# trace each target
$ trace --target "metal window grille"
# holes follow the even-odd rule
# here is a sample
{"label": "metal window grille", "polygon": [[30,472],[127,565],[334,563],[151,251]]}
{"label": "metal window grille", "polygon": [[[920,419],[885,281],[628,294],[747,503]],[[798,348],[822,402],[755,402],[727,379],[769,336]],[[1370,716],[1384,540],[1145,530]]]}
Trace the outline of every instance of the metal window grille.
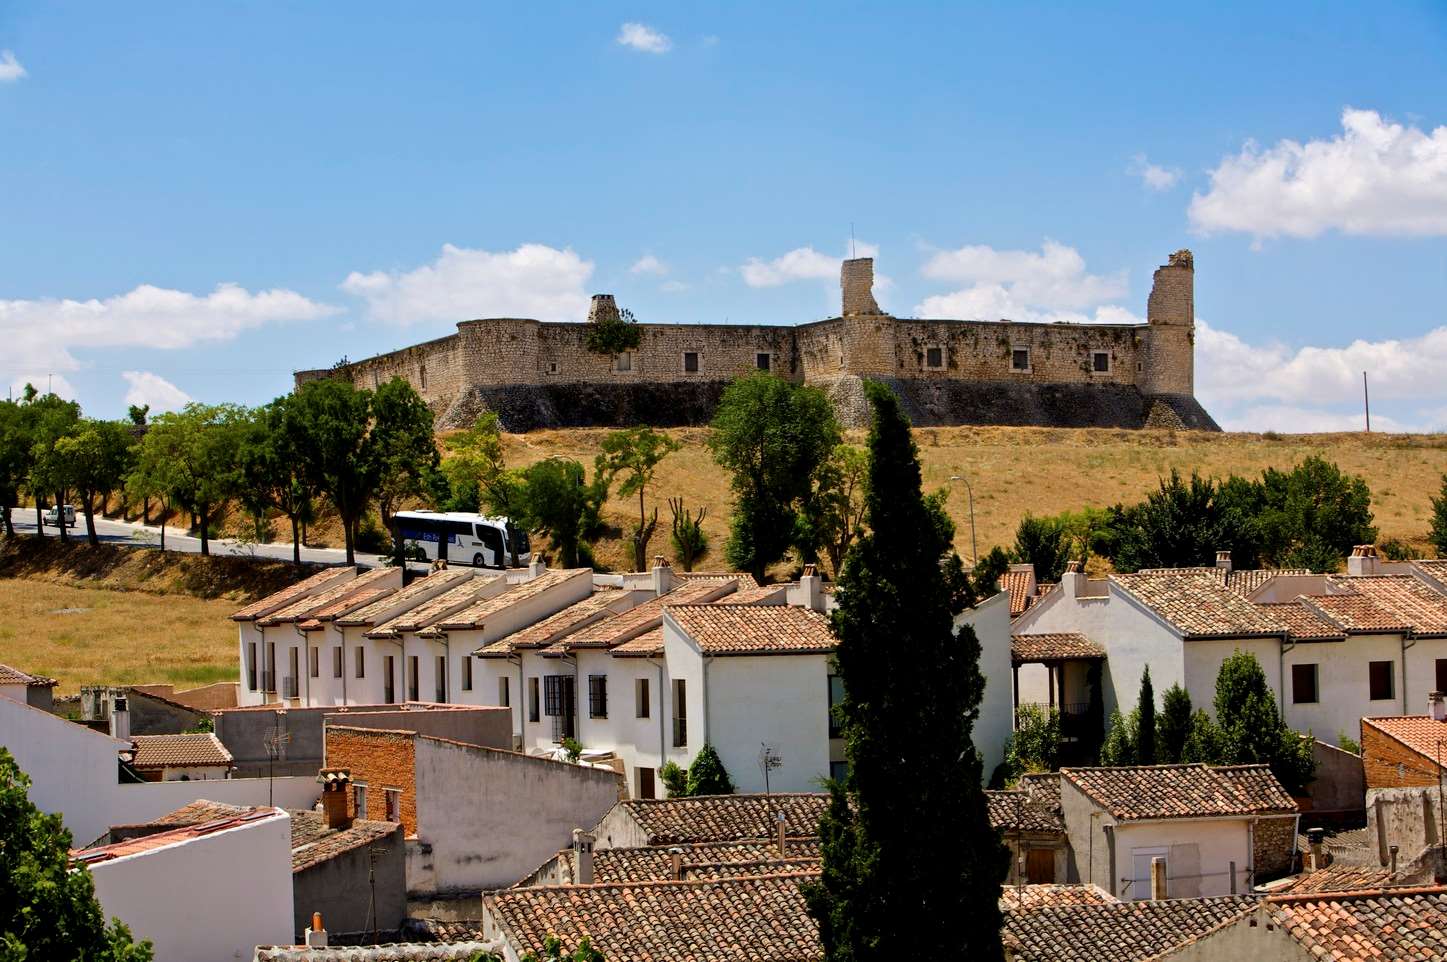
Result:
{"label": "metal window grille", "polygon": [[607,675],[590,675],[588,679],[589,693],[589,715],[593,718],[607,718]]}

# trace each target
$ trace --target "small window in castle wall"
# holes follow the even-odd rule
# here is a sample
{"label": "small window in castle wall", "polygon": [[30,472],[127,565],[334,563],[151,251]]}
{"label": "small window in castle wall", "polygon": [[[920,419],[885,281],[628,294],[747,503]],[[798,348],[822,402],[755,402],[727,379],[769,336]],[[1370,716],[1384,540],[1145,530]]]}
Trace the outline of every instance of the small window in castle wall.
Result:
{"label": "small window in castle wall", "polygon": [[558,365],[556,361],[551,361],[553,362],[549,362],[548,373],[552,374],[556,374],[558,370]]}
{"label": "small window in castle wall", "polygon": [[685,373],[697,373],[699,370],[700,361],[698,352],[683,352],[683,369]]}
{"label": "small window in castle wall", "polygon": [[615,356],[615,361],[614,368],[615,372],[630,372],[633,368],[633,354],[630,352],[625,352]]}
{"label": "small window in castle wall", "polygon": [[425,365],[420,365],[419,375],[420,387],[425,390],[427,387],[427,373]]}
{"label": "small window in castle wall", "polygon": [[1091,369],[1094,374],[1108,374],[1111,370],[1111,357],[1109,351],[1093,351],[1091,358]]}
{"label": "small window in castle wall", "polygon": [[756,366],[759,371],[769,371],[771,368],[771,354],[759,351],[756,355]]}
{"label": "small window in castle wall", "polygon": [[928,369],[942,369],[944,365],[943,347],[935,346],[926,347],[925,354],[925,367]]}
{"label": "small window in castle wall", "polygon": [[1011,368],[1012,372],[1021,373],[1027,373],[1031,371],[1030,350],[1028,347],[1016,347],[1012,349],[1011,360]]}

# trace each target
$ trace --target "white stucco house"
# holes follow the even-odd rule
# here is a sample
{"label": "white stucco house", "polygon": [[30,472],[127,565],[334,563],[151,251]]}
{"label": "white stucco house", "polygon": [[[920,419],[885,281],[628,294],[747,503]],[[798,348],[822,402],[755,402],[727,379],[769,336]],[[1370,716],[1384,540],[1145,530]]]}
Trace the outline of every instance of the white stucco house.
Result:
{"label": "white stucco house", "polygon": [[291,943],[293,919],[291,818],[278,808],[263,808],[239,815],[71,853],[73,864],[86,867],[94,880],[95,893],[106,915],[119,917],[137,938],[153,942],[155,962],[225,962],[251,958],[258,944]]}

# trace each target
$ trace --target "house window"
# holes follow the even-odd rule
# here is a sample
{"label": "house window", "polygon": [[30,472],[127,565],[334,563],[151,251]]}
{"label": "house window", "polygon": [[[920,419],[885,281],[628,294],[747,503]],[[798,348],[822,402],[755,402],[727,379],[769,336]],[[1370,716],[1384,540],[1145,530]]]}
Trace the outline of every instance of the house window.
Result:
{"label": "house window", "polygon": [[829,715],[829,738],[842,738],[842,730],[840,722],[837,716],[837,708],[842,703],[844,696],[844,689],[842,677],[837,675],[828,675]]}
{"label": "house window", "polygon": [[344,673],[344,650],[340,645],[333,647],[333,678],[342,678]]}
{"label": "house window", "polygon": [[1294,704],[1309,704],[1318,702],[1318,664],[1299,664],[1292,666],[1292,699]]}
{"label": "house window", "polygon": [[926,348],[925,353],[925,367],[928,369],[942,369],[944,365],[943,349],[938,346],[931,346]]}
{"label": "house window", "polygon": [[367,819],[367,800],[366,787],[365,783],[358,783],[354,782],[352,786],[354,815],[356,819]]}
{"label": "house window", "polygon": [[645,719],[650,717],[649,678],[637,678],[635,684],[635,709],[637,718]]}
{"label": "house window", "polygon": [[1110,373],[1111,367],[1111,357],[1109,351],[1093,351],[1091,357],[1091,369],[1093,373],[1100,374],[1105,374]]}
{"label": "house window", "polygon": [[439,704],[448,702],[447,689],[447,680],[448,668],[445,656],[436,656],[436,679],[435,683],[436,693],[436,700]]}
{"label": "house window", "polygon": [[848,773],[848,765],[847,761],[830,761],[830,779],[837,782],[842,782],[846,777]]}
{"label": "house window", "polygon": [[1369,663],[1369,684],[1371,700],[1392,700],[1395,696],[1393,662],[1389,661],[1374,661]]}
{"label": "house window", "polygon": [[575,696],[573,675],[549,675],[543,678],[543,713],[553,719],[554,740],[560,742],[565,738],[574,737]]}
{"label": "house window", "polygon": [[1030,350],[1028,347],[1014,347],[1011,353],[1011,369],[1013,372],[1026,373],[1031,371]]}
{"label": "house window", "polygon": [[358,646],[355,651],[355,677],[360,678],[365,678],[365,650],[364,646]]}
{"label": "house window", "polygon": [[473,666],[470,656],[464,655],[461,664],[462,675],[461,684],[462,691],[471,691],[473,687]]}
{"label": "house window", "polygon": [[420,388],[424,390],[427,388],[427,373],[425,363],[419,367],[419,376]]}
{"label": "house window", "polygon": [[308,648],[309,674],[311,678],[319,678],[320,674],[319,667],[319,648]]}
{"label": "house window", "polygon": [[395,703],[395,686],[394,682],[395,670],[395,656],[388,655],[384,657],[384,703]]}
{"label": "house window", "polygon": [[589,717],[594,718],[607,718],[607,675],[595,675],[588,676],[589,704]]}
{"label": "house window", "polygon": [[687,743],[687,714],[686,683],[685,679],[675,679],[673,683],[673,747],[685,747]]}
{"label": "house window", "polygon": [[529,712],[529,721],[535,723],[540,722],[540,710],[539,683],[537,677],[532,677],[528,679],[529,685],[528,700]]}
{"label": "house window", "polygon": [[638,767],[637,772],[637,798],[651,799],[656,797],[655,778],[655,769],[646,767]]}
{"label": "house window", "polygon": [[699,354],[696,352],[683,352],[683,369],[685,373],[697,373],[699,370]]}
{"label": "house window", "polygon": [[1435,662],[1435,691],[1443,693],[1447,693],[1447,659],[1437,659]]}
{"label": "house window", "polygon": [[[248,689],[253,691],[257,690],[257,646],[255,642],[251,642],[248,646],[247,653],[247,667]],[[1439,662],[1439,676],[1441,671],[1441,662]]]}
{"label": "house window", "polygon": [[400,810],[401,794],[401,789],[385,789],[386,820],[393,823],[400,822],[401,814]]}
{"label": "house window", "polygon": [[510,707],[510,687],[509,683],[510,679],[506,676],[503,676],[498,679],[498,705],[505,707]]}
{"label": "house window", "polygon": [[771,368],[771,354],[764,352],[756,352],[756,369],[762,371],[769,371]]}
{"label": "house window", "polygon": [[408,700],[414,702],[419,701],[419,657],[414,655],[407,658],[407,680]]}
{"label": "house window", "polygon": [[624,352],[615,356],[614,363],[614,371],[621,373],[633,371],[633,356],[632,352]]}

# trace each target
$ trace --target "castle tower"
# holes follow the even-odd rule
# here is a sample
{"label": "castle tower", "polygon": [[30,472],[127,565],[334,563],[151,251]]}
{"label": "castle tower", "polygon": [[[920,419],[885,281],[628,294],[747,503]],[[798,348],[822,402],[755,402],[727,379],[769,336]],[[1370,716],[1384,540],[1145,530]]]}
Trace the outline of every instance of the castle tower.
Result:
{"label": "castle tower", "polygon": [[842,316],[847,317],[854,315],[877,315],[881,312],[872,294],[873,276],[873,258],[844,259],[841,266]]}
{"label": "castle tower", "polygon": [[873,276],[873,258],[844,259],[841,268],[841,350],[843,372],[852,375],[872,377],[888,377],[896,375],[897,362],[894,319],[881,311],[872,294]]}
{"label": "castle tower", "polygon": [[1183,248],[1170,255],[1168,263],[1155,271],[1147,308],[1148,329],[1143,335],[1146,340],[1142,368],[1138,380],[1139,389],[1146,395],[1192,395],[1194,383],[1194,267],[1192,252]]}
{"label": "castle tower", "polygon": [[587,319],[589,323],[603,320],[618,320],[620,316],[614,294],[596,294],[592,296]]}

